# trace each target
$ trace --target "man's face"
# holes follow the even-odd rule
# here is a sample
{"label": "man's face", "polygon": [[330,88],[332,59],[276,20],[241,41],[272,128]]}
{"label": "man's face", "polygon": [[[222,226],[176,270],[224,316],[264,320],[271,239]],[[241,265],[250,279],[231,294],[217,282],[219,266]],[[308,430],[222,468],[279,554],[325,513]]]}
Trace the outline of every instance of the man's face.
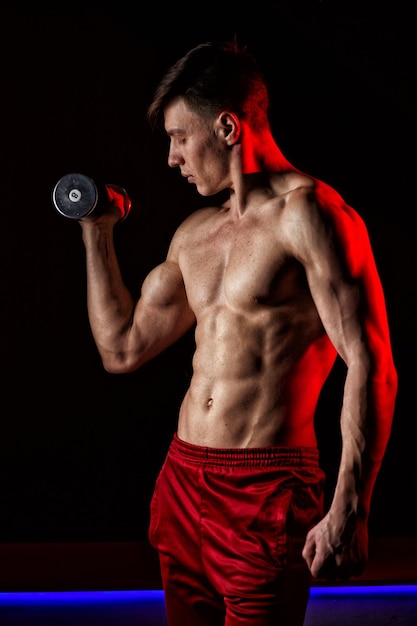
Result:
{"label": "man's face", "polygon": [[168,161],[169,167],[179,167],[182,176],[186,177],[189,183],[195,184],[199,193],[204,196],[212,195],[230,186],[229,161],[229,153],[216,124],[216,120],[209,121],[203,118],[189,108],[182,98],[176,98],[165,109],[165,130],[170,139]]}

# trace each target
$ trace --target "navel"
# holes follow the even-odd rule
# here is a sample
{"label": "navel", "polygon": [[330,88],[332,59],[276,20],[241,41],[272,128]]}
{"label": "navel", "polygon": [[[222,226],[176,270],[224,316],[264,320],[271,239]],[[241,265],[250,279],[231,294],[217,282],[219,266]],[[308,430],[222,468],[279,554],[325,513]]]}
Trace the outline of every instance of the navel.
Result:
{"label": "navel", "polygon": [[268,300],[266,296],[254,296],[253,298],[253,302],[257,304],[266,304]]}
{"label": "navel", "polygon": [[207,408],[211,408],[213,404],[213,398],[210,398],[208,399],[206,404]]}

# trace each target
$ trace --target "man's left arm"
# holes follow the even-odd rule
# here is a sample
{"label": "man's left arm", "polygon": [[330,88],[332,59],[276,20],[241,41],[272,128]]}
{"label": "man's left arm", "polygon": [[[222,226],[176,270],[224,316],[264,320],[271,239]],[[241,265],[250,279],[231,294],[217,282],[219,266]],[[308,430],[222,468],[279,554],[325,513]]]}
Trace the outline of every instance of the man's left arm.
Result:
{"label": "man's left arm", "polygon": [[345,578],[361,574],[368,555],[368,521],[372,494],[390,436],[397,389],[397,375],[393,360],[384,294],[367,231],[362,219],[354,210],[340,202],[327,201],[321,205],[310,195],[305,208],[305,230],[299,242],[299,252],[305,267],[311,293],[327,334],[347,367],[340,421],[342,440],[340,464],[332,502],[325,516],[307,535],[303,554],[314,577]]}

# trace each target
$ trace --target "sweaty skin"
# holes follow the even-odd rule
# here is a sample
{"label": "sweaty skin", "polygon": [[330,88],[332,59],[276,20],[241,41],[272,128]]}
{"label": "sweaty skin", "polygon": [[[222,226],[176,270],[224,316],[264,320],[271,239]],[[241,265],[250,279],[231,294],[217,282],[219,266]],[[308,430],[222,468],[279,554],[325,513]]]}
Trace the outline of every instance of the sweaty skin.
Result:
{"label": "sweaty skin", "polygon": [[[285,231],[292,203],[308,193],[310,180],[302,181],[299,175],[275,174],[264,179],[265,187],[248,194],[244,216],[234,216],[230,207],[203,210],[193,215],[179,230],[172,251],[175,255],[187,288],[188,301],[198,321],[195,335],[196,343],[191,384],[180,411],[178,431],[180,438],[193,443],[215,447],[256,447],[272,445],[316,446],[313,421],[317,397],[335,359],[335,351],[325,332],[309,290],[305,272],[301,263],[289,252]],[[307,185],[306,189],[288,190],[301,182]]]}
{"label": "sweaty skin", "polygon": [[122,281],[113,242],[113,228],[121,214],[114,205],[100,217],[89,216],[80,220],[86,251],[89,319],[105,369],[115,373],[132,372],[195,327],[195,349],[192,378],[179,412],[178,436],[189,443],[211,447],[316,446],[314,418],[318,397],[338,353],[347,366],[342,415],[328,418],[341,420],[342,450],[339,475],[332,504],[324,519],[309,532],[303,554],[314,576],[348,576],[360,573],[367,556],[367,522],[372,491],[389,436],[397,381],[392,359],[383,293],[365,226],[357,213],[329,186],[298,171],[285,159],[268,129],[256,133],[232,112],[226,110],[213,120],[202,119],[178,97],[165,108],[165,128],[170,140],[169,162],[205,197],[228,188],[231,196],[223,206],[203,208],[190,215],[175,231],[166,259],[145,278],[139,300],[135,302]]}

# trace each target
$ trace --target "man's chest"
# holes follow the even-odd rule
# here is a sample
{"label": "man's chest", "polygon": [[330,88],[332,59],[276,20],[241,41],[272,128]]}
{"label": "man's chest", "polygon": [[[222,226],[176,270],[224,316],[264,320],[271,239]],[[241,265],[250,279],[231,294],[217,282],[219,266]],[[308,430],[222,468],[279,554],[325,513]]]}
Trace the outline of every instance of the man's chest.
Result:
{"label": "man's chest", "polygon": [[188,247],[181,259],[181,268],[189,301],[193,309],[214,304],[224,304],[241,309],[246,309],[260,304],[273,306],[283,300],[291,299],[299,294],[299,290],[306,288],[304,271],[300,263],[290,256],[276,234],[266,228],[262,229],[258,228],[250,229],[225,229],[207,236]]}

